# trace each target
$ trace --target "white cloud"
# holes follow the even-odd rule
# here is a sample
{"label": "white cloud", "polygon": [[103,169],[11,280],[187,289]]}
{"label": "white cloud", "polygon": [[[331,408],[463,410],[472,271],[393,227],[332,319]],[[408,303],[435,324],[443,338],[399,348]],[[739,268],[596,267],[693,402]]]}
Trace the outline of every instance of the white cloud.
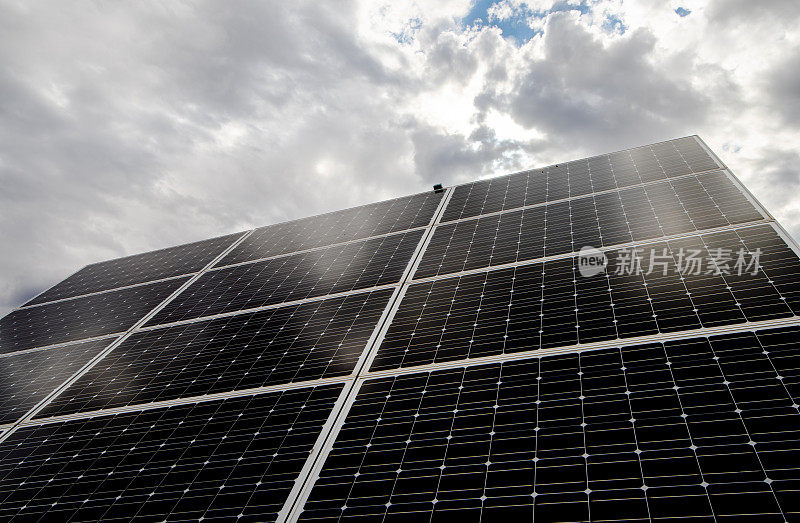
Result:
{"label": "white cloud", "polygon": [[[800,234],[800,198],[793,196],[798,185],[800,85],[797,80],[800,9],[796,0],[760,2],[757,10],[744,1],[590,1],[591,11],[530,15],[577,5],[566,2],[504,0],[483,15],[484,25],[464,28],[459,21],[473,8],[471,2],[311,2],[243,1],[232,4],[87,4],[78,9],[61,2],[0,2],[0,210],[0,238],[6,255],[0,258],[0,313],[87,263],[427,189],[432,182],[453,183],[698,132],[792,232]],[[488,21],[503,22],[519,17],[543,32],[526,42],[514,41]],[[622,35],[603,24],[612,17],[627,28]],[[682,18],[674,11],[680,6],[692,12]]]}

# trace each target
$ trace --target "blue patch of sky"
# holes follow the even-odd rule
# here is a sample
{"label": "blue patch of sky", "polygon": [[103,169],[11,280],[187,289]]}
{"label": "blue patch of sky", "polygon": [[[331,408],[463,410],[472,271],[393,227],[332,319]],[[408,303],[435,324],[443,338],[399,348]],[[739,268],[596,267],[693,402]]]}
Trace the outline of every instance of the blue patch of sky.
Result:
{"label": "blue patch of sky", "polygon": [[601,27],[606,31],[610,33],[615,33],[622,34],[626,33],[627,27],[620,18],[614,15],[606,15]]}
{"label": "blue patch of sky", "polygon": [[677,7],[679,8],[675,9],[675,13],[679,15],[680,17],[684,17],[690,14],[692,10],[689,10],[683,7]]}
{"label": "blue patch of sky", "polygon": [[422,20],[418,18],[414,18],[409,20],[407,25],[402,32],[389,32],[399,43],[404,44],[412,43],[417,32],[422,26]]}
{"label": "blue patch of sky", "polygon": [[586,4],[587,0],[583,0],[577,5],[571,5],[566,0],[558,1],[547,11],[533,11],[526,8],[521,15],[503,20],[489,20],[488,9],[499,0],[475,0],[470,11],[461,21],[462,27],[478,27],[487,26],[499,28],[504,36],[513,38],[520,45],[525,43],[538,34],[542,34],[541,30],[532,28],[528,23],[528,17],[543,18],[550,13],[565,11],[577,11],[583,14],[589,13],[590,7]]}

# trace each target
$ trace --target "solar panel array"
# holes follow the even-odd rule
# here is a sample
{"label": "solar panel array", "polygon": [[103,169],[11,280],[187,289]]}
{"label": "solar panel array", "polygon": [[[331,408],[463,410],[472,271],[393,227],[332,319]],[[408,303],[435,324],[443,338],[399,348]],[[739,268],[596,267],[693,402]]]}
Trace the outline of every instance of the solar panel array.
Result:
{"label": "solar panel array", "polygon": [[[55,520],[259,521],[424,520],[644,521],[693,520],[786,521],[799,518],[800,422],[800,257],[786,234],[696,137],[689,137],[298,220],[87,266],[0,320],[0,519],[12,521]],[[606,264],[587,273],[583,247]]]}

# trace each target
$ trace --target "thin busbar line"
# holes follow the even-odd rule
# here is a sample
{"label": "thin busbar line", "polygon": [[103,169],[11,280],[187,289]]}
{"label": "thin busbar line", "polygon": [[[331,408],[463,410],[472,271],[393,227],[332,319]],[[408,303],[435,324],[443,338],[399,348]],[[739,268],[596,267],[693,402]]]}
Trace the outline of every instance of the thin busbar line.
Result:
{"label": "thin busbar line", "polygon": [[248,231],[235,240],[223,251],[194,276],[190,278],[132,326],[121,336],[111,343],[64,382],[33,407],[10,427],[0,438],[0,445],[25,422],[30,420],[53,400],[90,370],[106,356],[135,332],[138,327],[142,326],[174,299],[201,277],[203,273],[226,255],[250,235],[252,231]]}
{"label": "thin busbar line", "polygon": [[705,473],[697,452],[698,447],[695,443],[695,439],[688,421],[688,416],[685,411],[683,398],[679,392],[680,388],[677,384],[672,364],[668,353],[664,349],[664,354],[667,366],[673,385],[672,389],[675,391],[675,394],[681,414],[682,421],[685,427],[688,438],[691,444],[689,448],[692,452],[694,456],[700,478],[704,480],[699,484],[703,487],[708,505],[713,519],[715,523],[718,521],[714,504],[712,502],[710,494],[708,490],[709,483],[705,479]]}

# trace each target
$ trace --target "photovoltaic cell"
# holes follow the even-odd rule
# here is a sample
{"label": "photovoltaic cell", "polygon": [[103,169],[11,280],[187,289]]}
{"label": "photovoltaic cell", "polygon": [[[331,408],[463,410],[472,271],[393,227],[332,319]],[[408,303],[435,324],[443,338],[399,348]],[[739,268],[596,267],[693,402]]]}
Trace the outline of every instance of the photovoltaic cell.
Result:
{"label": "photovoltaic cell", "polygon": [[[588,277],[580,275],[577,258],[573,257],[416,284],[410,286],[377,354],[372,369],[377,370],[622,338],[792,316],[800,312],[800,261],[768,224],[644,245],[637,255],[646,259],[641,271],[619,271],[633,252],[620,250],[608,252],[609,267],[605,272]],[[756,274],[735,270],[736,254],[742,248],[746,253],[760,250],[759,263],[761,267]],[[732,275],[716,274],[709,260],[721,252],[733,258],[726,264]],[[692,251],[698,252],[705,263],[700,271],[688,270],[685,260]],[[653,254],[664,264],[648,266],[647,259]],[[680,262],[684,272],[677,270]]]}
{"label": "photovoltaic cell", "polygon": [[561,164],[542,169],[536,169],[512,175],[485,180],[457,187],[443,215],[442,222],[530,205],[640,184],[719,168],[716,163],[697,142],[692,136],[653,145]]}
{"label": "photovoltaic cell", "polygon": [[422,235],[421,229],[364,241],[335,246],[329,248],[211,271],[205,274],[189,288],[170,303],[148,323],[153,325],[257,307],[398,282]]}
{"label": "photovoltaic cell", "polygon": [[690,177],[583,198],[438,226],[414,278],[420,278],[578,251],[584,246],[601,247],[708,229],[763,219],[763,217],[722,172],[716,172],[694,177]]}
{"label": "photovoltaic cell", "polygon": [[85,342],[44,350],[8,355],[0,358],[0,424],[11,423],[17,420],[79,370],[104,348],[114,341],[114,337],[96,341]]}
{"label": "photovoltaic cell", "polygon": [[392,293],[390,289],[227,317],[137,333],[130,337],[48,405],[37,417],[43,417],[236,390],[347,375],[351,373]]}
{"label": "photovoltaic cell", "polygon": [[424,193],[335,212],[265,227],[258,229],[222,260],[219,264],[221,266],[340,243],[428,225],[442,197],[442,193]]}
{"label": "photovoltaic cell", "polygon": [[361,389],[301,516],[301,521],[366,520],[397,521],[678,521],[787,521],[797,519],[800,503],[796,494],[800,473],[800,418],[795,393],[784,382],[798,377],[798,329],[753,332],[617,348],[367,381]]}
{"label": "photovoltaic cell", "polygon": [[103,293],[29,308],[17,309],[0,320],[0,354],[25,349],[94,337],[124,331],[131,327],[185,282],[187,278],[178,278],[170,280]]}
{"label": "photovoltaic cell", "polygon": [[243,233],[239,233],[216,238],[88,265],[79,271],[25,304],[31,305],[135,284],[192,273],[200,270],[234,242]]}
{"label": "photovoltaic cell", "polygon": [[336,385],[239,398],[58,423],[20,429],[0,446],[0,518],[4,521],[31,521],[43,517],[50,521],[108,521],[131,520],[154,521],[274,521],[311,449],[342,386]]}

